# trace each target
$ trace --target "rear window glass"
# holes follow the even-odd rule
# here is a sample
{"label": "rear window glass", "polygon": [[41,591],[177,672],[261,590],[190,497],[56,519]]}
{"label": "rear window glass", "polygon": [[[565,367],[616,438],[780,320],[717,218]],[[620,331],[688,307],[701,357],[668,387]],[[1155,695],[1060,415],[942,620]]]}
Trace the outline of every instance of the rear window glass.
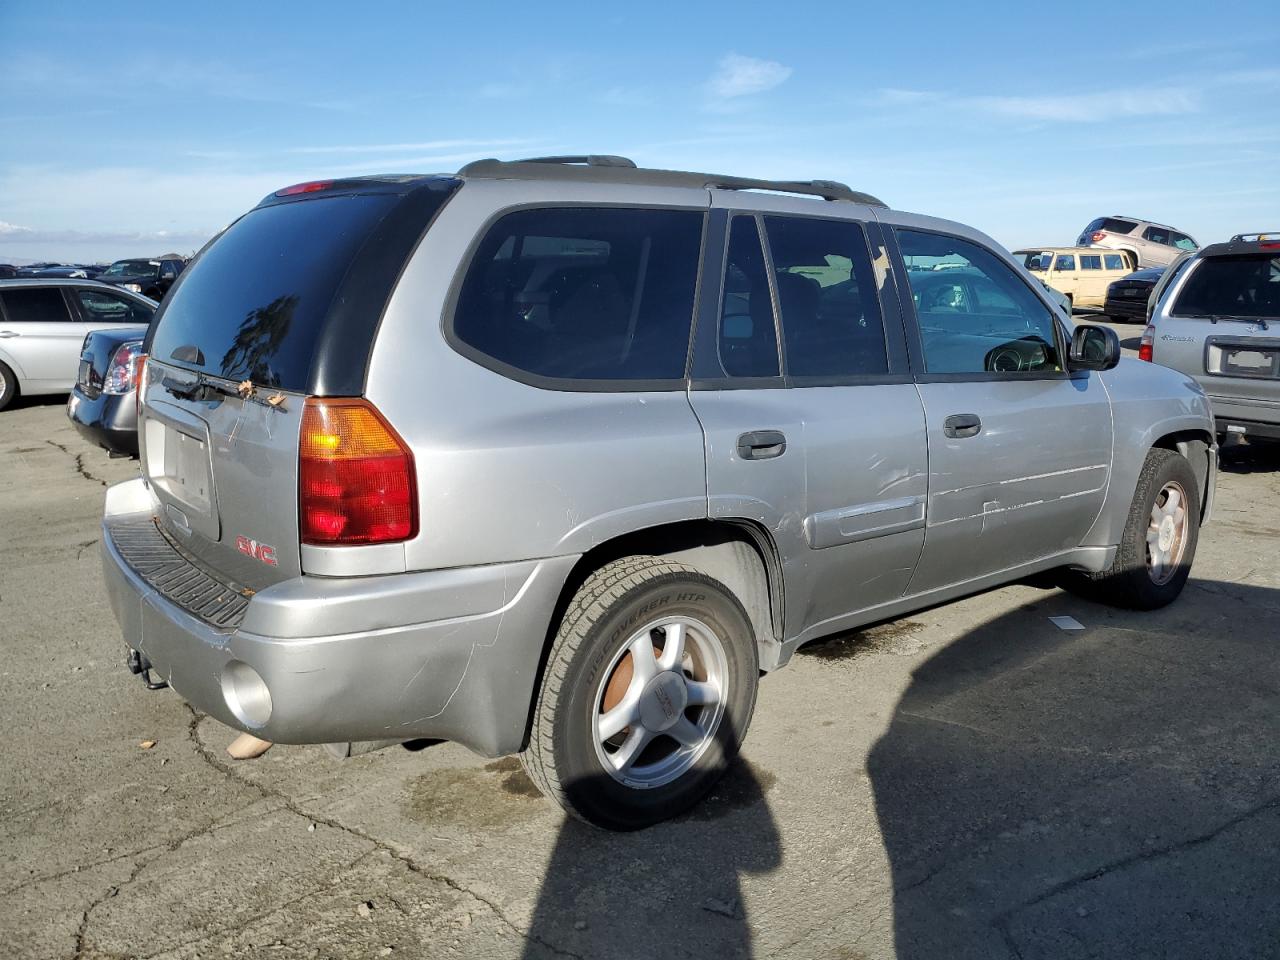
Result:
{"label": "rear window glass", "polygon": [[547,379],[589,381],[652,381],[684,377],[701,244],[703,214],[691,211],[614,208],[556,208],[518,211],[501,218],[482,240],[463,281],[453,319],[452,334],[461,344],[507,368]]}
{"label": "rear window glass", "polygon": [[1127,234],[1135,228],[1136,222],[1115,218],[1098,218],[1093,221],[1085,228],[1085,232],[1100,231]]}
{"label": "rear window glass", "polygon": [[1204,259],[1186,280],[1171,311],[1174,316],[1188,317],[1203,316],[1222,316],[1280,318],[1280,257],[1261,254],[1249,256],[1213,258]]}
{"label": "rear window glass", "polygon": [[61,290],[54,287],[9,290],[0,295],[3,302],[6,319],[10,322],[58,322],[70,320]]}
{"label": "rear window glass", "polygon": [[181,348],[188,357],[199,351],[199,361],[178,364],[232,380],[251,380],[257,384],[289,390],[305,391],[325,316],[357,252],[399,197],[387,193],[300,201],[254,209],[228,228],[182,275],[159,322],[151,347],[151,355],[162,362],[174,363],[173,353]]}
{"label": "rear window glass", "polygon": [[1107,270],[1118,270],[1125,269],[1126,265],[1122,256],[1118,254],[1107,254],[1105,257],[1105,265]]}

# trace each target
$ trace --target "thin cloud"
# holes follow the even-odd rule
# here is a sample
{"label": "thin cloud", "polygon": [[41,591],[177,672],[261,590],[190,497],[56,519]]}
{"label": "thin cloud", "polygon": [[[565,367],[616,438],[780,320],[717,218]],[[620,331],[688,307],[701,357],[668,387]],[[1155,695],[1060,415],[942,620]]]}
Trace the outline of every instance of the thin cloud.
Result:
{"label": "thin cloud", "polygon": [[299,147],[292,148],[286,152],[297,154],[363,154],[388,152],[419,151],[431,152],[461,148],[492,149],[506,147],[527,146],[538,141],[522,138],[520,139],[460,139],[442,140],[412,143],[376,144],[353,144]]}
{"label": "thin cloud", "polygon": [[720,59],[716,71],[707,83],[707,90],[715,99],[726,100],[757,94],[776,88],[786,81],[793,73],[792,68],[775,61],[766,60],[730,53]]}
{"label": "thin cloud", "polygon": [[1126,117],[1177,116],[1198,112],[1203,108],[1203,98],[1197,90],[1170,86],[1056,96],[957,96],[939,91],[887,88],[879,90],[875,101],[882,106],[957,109],[1020,120],[1067,123],[1098,123]]}

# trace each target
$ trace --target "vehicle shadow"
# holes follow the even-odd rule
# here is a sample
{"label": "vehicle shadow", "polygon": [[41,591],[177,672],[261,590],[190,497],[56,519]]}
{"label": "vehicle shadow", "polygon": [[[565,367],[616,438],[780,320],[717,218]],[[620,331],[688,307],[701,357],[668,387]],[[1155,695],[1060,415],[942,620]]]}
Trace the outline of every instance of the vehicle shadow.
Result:
{"label": "vehicle shadow", "polygon": [[1280,442],[1263,440],[1261,441],[1229,441],[1221,447],[1219,459],[1220,469],[1224,472],[1241,474],[1259,472],[1269,472],[1280,470]]}
{"label": "vehicle shadow", "polygon": [[[1280,839],[1280,589],[1192,579],[1179,602],[1153,614],[1112,610],[1060,592],[973,629],[919,666],[867,764],[882,836],[893,874],[895,955],[902,960],[930,958],[1213,957],[1273,956],[1280,939],[1280,876],[1274,856]],[[1061,612],[1084,622],[1085,631],[1063,632],[1046,619]]]}
{"label": "vehicle shadow", "polygon": [[60,394],[44,394],[31,396],[19,394],[5,410],[9,411],[32,408],[66,405],[68,396],[65,392]]}
{"label": "vehicle shadow", "polygon": [[547,867],[531,920],[524,957],[540,959],[573,955],[585,958],[626,958],[725,957],[744,958],[753,956],[751,933],[740,890],[740,876],[774,870],[782,863],[778,832],[764,796],[772,779],[757,774],[747,762],[738,759],[712,793],[687,815],[636,833],[609,833],[566,816]]}

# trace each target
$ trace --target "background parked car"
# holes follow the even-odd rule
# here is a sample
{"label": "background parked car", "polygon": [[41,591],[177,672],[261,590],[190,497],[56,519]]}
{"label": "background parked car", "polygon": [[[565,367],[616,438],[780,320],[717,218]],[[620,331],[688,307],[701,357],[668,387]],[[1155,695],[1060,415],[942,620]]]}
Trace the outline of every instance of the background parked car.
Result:
{"label": "background parked car", "polygon": [[17,268],[9,264],[0,264],[0,279],[10,279],[17,276]]}
{"label": "background parked car", "polygon": [[1127,251],[1133,255],[1135,267],[1159,266],[1168,265],[1182,253],[1196,250],[1199,246],[1193,238],[1171,227],[1135,218],[1118,216],[1096,218],[1086,226],[1076,241],[1077,246],[1096,246]]}
{"label": "background parked car", "polygon": [[158,259],[137,259],[116,261],[100,274],[98,279],[159,301],[170,288],[186,264],[179,258],[162,258]]}
{"label": "background parked car", "polygon": [[1151,267],[1136,271],[1108,285],[1103,311],[1110,320],[1118,322],[1133,321],[1145,322],[1148,317],[1148,309],[1153,290],[1167,269],[1163,267]]}
{"label": "background parked car", "polygon": [[29,395],[67,393],[75,382],[80,349],[86,336],[93,330],[123,324],[148,325],[157,306],[153,300],[94,281],[29,279],[0,281],[0,410],[21,393]]}
{"label": "background parked car", "polygon": [[1197,379],[1210,399],[1219,435],[1234,435],[1280,440],[1280,232],[1269,234],[1238,235],[1226,243],[1210,245],[1170,269],[1171,276],[1161,279],[1157,301],[1141,342],[1139,358],[1174,368]]}
{"label": "background parked car", "polygon": [[39,278],[96,279],[101,271],[101,268],[89,265],[71,264],[43,268],[33,272],[31,276]]}
{"label": "background parked car", "polygon": [[1030,271],[1047,285],[1057,290],[1067,297],[1073,307],[1103,308],[1108,283],[1134,270],[1134,260],[1128,251],[1108,251],[1086,247],[1079,248],[1067,247],[1015,251],[1014,258],[1025,264]]}
{"label": "background parked car", "polygon": [[143,346],[147,325],[122,325],[118,328],[95,330],[85,338],[80,357],[79,373],[68,399],[67,412],[69,418],[84,437],[115,456],[138,457],[136,394],[137,379],[144,359]]}

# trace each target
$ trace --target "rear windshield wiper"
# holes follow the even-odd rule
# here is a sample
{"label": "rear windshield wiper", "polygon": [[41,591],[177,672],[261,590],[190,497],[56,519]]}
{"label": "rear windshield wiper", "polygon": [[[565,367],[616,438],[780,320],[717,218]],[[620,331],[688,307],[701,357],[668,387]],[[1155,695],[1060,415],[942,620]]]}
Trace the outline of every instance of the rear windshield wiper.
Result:
{"label": "rear windshield wiper", "polygon": [[192,400],[201,402],[209,400],[216,396],[239,397],[239,392],[234,388],[201,378],[194,381],[181,381],[166,375],[160,384],[172,395],[180,399]]}

